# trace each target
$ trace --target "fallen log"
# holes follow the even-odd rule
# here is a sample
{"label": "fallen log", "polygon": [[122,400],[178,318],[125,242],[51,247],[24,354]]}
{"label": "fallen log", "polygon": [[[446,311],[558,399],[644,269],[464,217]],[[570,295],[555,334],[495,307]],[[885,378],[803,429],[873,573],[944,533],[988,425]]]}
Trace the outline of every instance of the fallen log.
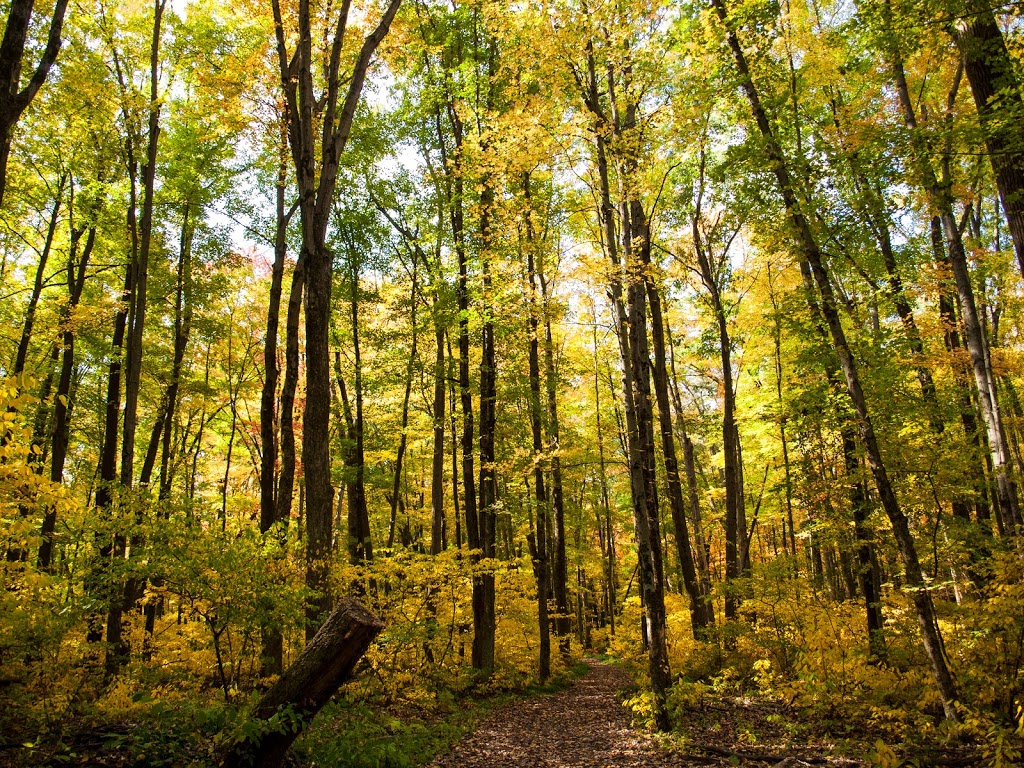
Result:
{"label": "fallen log", "polygon": [[221,763],[222,768],[280,768],[292,743],[342,684],[350,678],[355,665],[384,626],[380,619],[357,602],[347,598],[340,601],[302,653],[260,700],[253,713],[246,735],[230,746]]}

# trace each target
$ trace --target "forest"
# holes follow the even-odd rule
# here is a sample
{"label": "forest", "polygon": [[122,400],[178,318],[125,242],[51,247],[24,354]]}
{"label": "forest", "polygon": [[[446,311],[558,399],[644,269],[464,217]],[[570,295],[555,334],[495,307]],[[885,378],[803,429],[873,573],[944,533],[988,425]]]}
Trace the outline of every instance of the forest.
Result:
{"label": "forest", "polygon": [[[562,702],[575,722],[593,708],[574,692],[607,685],[610,718],[624,717],[660,756],[598,765],[1018,765],[1024,746],[1024,122],[1024,31],[1019,3],[966,0],[190,0],[0,0],[0,468],[0,765],[413,767],[442,759],[482,721],[509,719],[523,700]],[[438,765],[592,765],[528,756]]]}

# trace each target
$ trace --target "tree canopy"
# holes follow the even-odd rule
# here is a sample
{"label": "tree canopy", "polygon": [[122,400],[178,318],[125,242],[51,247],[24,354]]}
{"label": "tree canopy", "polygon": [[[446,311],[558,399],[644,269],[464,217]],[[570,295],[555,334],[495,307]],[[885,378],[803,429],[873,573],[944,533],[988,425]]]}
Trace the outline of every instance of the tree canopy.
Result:
{"label": "tree canopy", "polygon": [[[748,694],[819,720],[861,721],[876,764],[959,742],[996,767],[1019,760],[1024,729],[1024,533],[1019,484],[1024,475],[1024,104],[1020,7],[977,0],[715,0],[689,4],[650,0],[110,1],[0,2],[0,360],[0,765],[75,759],[88,733],[116,734],[116,752],[139,765],[231,763],[230,747],[304,729],[340,682],[353,675],[299,747],[316,764],[412,765],[365,734],[401,727],[403,711],[443,712],[476,694],[522,689],[565,673],[583,655],[606,654],[639,675],[633,715],[655,730],[686,733],[686,714],[710,695]],[[277,699],[331,642],[341,617],[369,617],[314,706],[294,710]]]}

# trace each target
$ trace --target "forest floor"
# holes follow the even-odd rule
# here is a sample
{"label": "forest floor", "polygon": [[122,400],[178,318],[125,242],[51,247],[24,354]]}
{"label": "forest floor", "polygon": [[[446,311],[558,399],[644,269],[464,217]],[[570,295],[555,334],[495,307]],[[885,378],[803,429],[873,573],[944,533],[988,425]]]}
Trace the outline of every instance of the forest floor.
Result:
{"label": "forest floor", "polygon": [[[800,766],[861,766],[880,763],[868,734],[837,744],[826,737],[785,722],[798,719],[796,713],[780,718],[775,707],[746,699],[721,699],[684,712],[682,733],[670,738],[660,738],[632,727],[630,713],[622,703],[623,693],[636,688],[627,673],[615,666],[587,659],[591,671],[566,688],[550,695],[521,699],[496,709],[448,753],[430,764],[435,768],[680,768],[736,765],[793,768]],[[929,759],[922,764],[973,765],[973,760],[962,755],[947,754],[934,763]]]}

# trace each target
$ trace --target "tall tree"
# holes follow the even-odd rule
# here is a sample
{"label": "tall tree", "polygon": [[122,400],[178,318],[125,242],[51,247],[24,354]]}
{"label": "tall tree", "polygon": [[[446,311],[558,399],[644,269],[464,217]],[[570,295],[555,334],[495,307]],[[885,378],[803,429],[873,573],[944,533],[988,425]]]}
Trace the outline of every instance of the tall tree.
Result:
{"label": "tall tree", "polygon": [[[308,0],[298,0],[294,48],[289,52],[290,31],[286,31],[280,0],[272,0],[281,88],[285,99],[289,139],[296,176],[301,226],[301,257],[304,262],[306,341],[306,400],[303,417],[303,462],[305,470],[307,550],[307,584],[316,594],[308,606],[307,637],[311,639],[331,603],[329,578],[334,492],[331,483],[329,422],[330,410],[330,376],[329,329],[332,259],[326,243],[341,154],[347,144],[371,59],[389,30],[402,0],[390,0],[375,28],[366,36],[347,76],[342,72],[342,57],[350,8],[348,0],[337,10],[329,9],[326,58],[321,62],[314,61],[314,20],[318,14]],[[322,66],[325,75],[322,93],[317,94],[316,78]],[[342,89],[347,79],[348,86],[342,99]]]}

